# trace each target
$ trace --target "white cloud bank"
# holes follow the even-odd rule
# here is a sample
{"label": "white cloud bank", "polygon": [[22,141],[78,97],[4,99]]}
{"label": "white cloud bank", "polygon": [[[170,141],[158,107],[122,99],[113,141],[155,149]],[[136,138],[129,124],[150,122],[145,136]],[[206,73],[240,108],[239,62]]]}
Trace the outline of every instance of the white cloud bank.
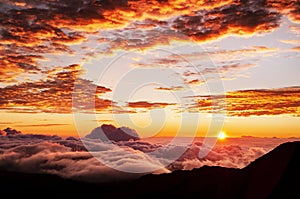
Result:
{"label": "white cloud bank", "polygon": [[[158,173],[170,172],[174,170],[188,170],[206,165],[211,166],[218,166],[236,168],[242,168],[250,163],[270,150],[270,143],[267,148],[254,142],[254,145],[248,144],[243,145],[239,144],[227,144],[216,145],[210,153],[203,159],[198,158],[199,151],[202,145],[202,142],[194,142],[187,150],[178,145],[170,145],[165,148],[162,144],[141,140],[133,140],[107,143],[96,139],[90,139],[84,138],[84,142],[88,147],[90,151],[87,151],[81,140],[73,137],[63,138],[56,136],[34,135],[27,135],[19,133],[8,135],[3,132],[0,136],[0,170],[6,170],[33,173],[47,173],[56,174],[63,177],[87,181],[101,182],[125,180],[138,177],[144,174],[139,171],[152,171]],[[180,150],[186,150],[180,158],[165,167],[164,165],[172,160],[171,152]],[[273,149],[279,144],[288,140],[280,139],[273,139],[272,144]],[[262,138],[260,143],[265,142]],[[121,171],[130,171],[129,173]]]}

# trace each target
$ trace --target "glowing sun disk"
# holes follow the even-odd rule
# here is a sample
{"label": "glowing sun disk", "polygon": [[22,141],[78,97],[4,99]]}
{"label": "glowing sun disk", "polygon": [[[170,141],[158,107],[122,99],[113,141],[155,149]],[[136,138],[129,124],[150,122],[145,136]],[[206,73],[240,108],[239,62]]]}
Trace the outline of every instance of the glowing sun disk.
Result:
{"label": "glowing sun disk", "polygon": [[227,136],[225,132],[221,131],[221,133],[220,131],[217,137],[219,140],[223,140],[226,139]]}

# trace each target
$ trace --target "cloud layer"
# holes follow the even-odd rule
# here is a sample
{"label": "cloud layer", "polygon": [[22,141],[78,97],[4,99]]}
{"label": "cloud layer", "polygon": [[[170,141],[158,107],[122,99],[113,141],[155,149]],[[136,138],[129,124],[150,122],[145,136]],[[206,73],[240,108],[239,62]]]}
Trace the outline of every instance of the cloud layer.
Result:
{"label": "cloud layer", "polygon": [[[300,116],[299,108],[300,104],[298,100],[300,96],[300,87],[286,87],[288,88],[268,89],[245,90],[230,92],[228,92],[225,99],[221,98],[217,96],[197,96],[198,100],[197,103],[189,107],[190,111],[212,112],[214,110],[222,109],[226,108],[227,116],[241,116],[246,117],[250,116],[273,115],[280,115],[284,114],[293,116],[298,117]],[[224,99],[227,105],[218,104],[219,100],[222,104]]]}
{"label": "cloud layer", "polygon": [[[15,112],[32,113],[42,112],[51,113],[72,113],[72,95],[77,95],[73,102],[75,111],[79,106],[81,110],[89,111],[94,108],[99,111],[110,107],[112,103],[110,100],[102,99],[98,96],[111,91],[110,89],[105,87],[96,85],[91,81],[79,78],[78,76],[82,68],[78,65],[71,65],[63,68],[62,71],[54,71],[48,74],[47,79],[34,82],[26,82],[16,85],[8,86],[0,89],[1,96],[0,97],[0,106],[2,110]],[[94,107],[82,100],[85,99],[94,99],[95,103]],[[75,83],[79,86],[74,87]]]}
{"label": "cloud layer", "polygon": [[[80,71],[79,66],[72,65],[65,68],[65,72],[60,72],[49,75],[47,79],[32,83],[26,83],[0,88],[0,109],[7,111],[25,113],[36,113],[40,112],[53,113],[70,113],[77,110],[81,111],[90,112],[94,110],[97,112],[110,112],[114,108],[115,113],[132,113],[142,108],[147,110],[169,106],[177,105],[174,103],[138,101],[134,102],[128,102],[125,111],[114,102],[108,99],[101,98],[101,95],[112,91],[105,87],[96,85],[88,80],[75,77]],[[300,115],[299,108],[300,87],[285,87],[287,88],[267,89],[243,90],[230,92],[226,93],[226,99],[219,96],[207,95],[186,97],[197,103],[186,104],[184,108],[191,112],[199,111],[203,113],[210,113],[219,109],[226,110],[228,116],[243,116],[241,117],[268,115],[289,115],[297,117]],[[232,70],[250,67],[249,65],[230,65],[217,68],[207,68],[202,71],[207,74],[219,71],[226,74],[228,70]],[[183,87],[175,87],[171,88],[155,88],[164,91],[183,89]],[[193,78],[194,74],[186,73],[185,76]],[[75,78],[78,85],[74,90]],[[90,99],[88,104],[86,99]]]}
{"label": "cloud layer", "polygon": [[[125,50],[150,48],[162,44],[169,44],[172,40],[202,42],[214,40],[229,35],[245,35],[258,34],[272,31],[280,26],[280,19],[284,14],[297,24],[299,20],[299,3],[295,0],[287,2],[279,0],[235,1],[231,0],[221,1],[177,1],[173,0],[161,1],[152,0],[124,1],[69,0],[49,1],[22,0],[10,1],[5,0],[0,3],[0,83],[13,85],[0,88],[0,108],[7,111],[28,112],[48,112],[71,113],[71,97],[76,76],[79,84],[78,90],[75,89],[75,95],[80,96],[74,108],[89,111],[94,108],[99,112],[110,110],[114,102],[98,97],[111,89],[95,85],[90,80],[80,79],[80,64],[71,64],[67,66],[56,66],[47,59],[54,55],[78,62],[82,59],[86,59],[85,55],[112,53],[119,49]],[[237,55],[244,54],[248,56],[262,52],[275,50],[260,45],[253,48],[209,53],[213,56],[221,58],[233,56],[235,60],[230,60],[216,68],[205,68],[200,72],[204,74],[221,73],[221,77],[232,78],[238,70],[243,70],[255,65],[236,60]],[[139,102],[127,102],[130,109],[164,107],[173,104],[154,102],[141,101]],[[162,65],[166,66],[182,64],[178,59],[170,57],[155,60],[149,65]],[[204,81],[195,78],[198,74],[192,74],[187,71],[182,71],[185,75],[184,80],[186,85],[200,84]],[[172,88],[159,88],[163,90],[181,89],[184,85],[176,85]],[[84,98],[95,99],[95,104],[85,104]],[[95,43],[99,44],[100,48],[92,52]],[[34,81],[30,81],[26,75],[34,75]],[[140,67],[145,67],[146,63],[135,63]],[[48,67],[42,61],[53,67]],[[121,108],[114,109],[122,112]],[[184,57],[194,56],[191,54]],[[292,49],[298,51],[297,47]]]}
{"label": "cloud layer", "polygon": [[[278,0],[236,1],[232,0],[220,1],[211,1],[207,0],[201,1],[192,0],[188,1],[177,1],[173,0],[161,1],[152,0],[148,1],[143,0],[133,1],[129,0],[119,1],[104,0],[100,1],[94,0],[70,0],[48,1],[23,0],[13,1],[3,0],[0,4],[0,66],[1,83],[16,82],[15,78],[24,73],[31,74],[38,74],[46,70],[40,65],[40,61],[45,59],[46,54],[60,54],[64,56],[72,53],[84,58],[84,50],[88,45],[97,41],[107,47],[101,53],[112,52],[117,49],[141,49],[150,47],[160,44],[167,44],[172,40],[193,40],[201,42],[215,39],[233,34],[240,35],[254,34],[272,31],[279,26],[281,16],[285,15],[295,23],[299,23],[299,4],[297,0],[286,1]],[[72,48],[79,43],[81,48]]]}
{"label": "cloud layer", "polygon": [[[64,138],[54,136],[27,134],[23,134],[12,129],[4,129],[0,135],[0,169],[15,171],[34,173],[47,173],[56,174],[66,178],[70,178],[79,180],[103,182],[129,179],[138,177],[144,174],[122,172],[118,170],[129,170],[133,171],[146,170],[150,170],[156,168],[162,168],[155,173],[170,172],[176,170],[189,170],[194,168],[198,168],[204,165],[237,168],[242,168],[281,143],[286,142],[288,139],[260,138],[235,138],[223,143],[218,143],[208,155],[202,159],[198,158],[199,151],[203,145],[201,141],[196,141],[188,148],[183,148],[185,151],[183,155],[165,168],[163,165],[171,159],[174,154],[185,146],[171,144],[164,148],[164,144],[158,141],[135,140],[115,142],[105,142],[93,139],[85,139],[84,142],[88,147],[90,151],[87,151],[80,139],[72,137]],[[153,156],[148,156],[150,152]]]}

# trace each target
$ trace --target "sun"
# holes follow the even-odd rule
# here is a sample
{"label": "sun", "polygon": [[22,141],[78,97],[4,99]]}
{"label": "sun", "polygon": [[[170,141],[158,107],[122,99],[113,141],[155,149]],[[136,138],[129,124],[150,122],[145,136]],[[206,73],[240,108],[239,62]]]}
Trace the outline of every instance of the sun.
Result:
{"label": "sun", "polygon": [[226,139],[227,136],[225,132],[221,131],[220,131],[217,137],[219,139],[217,140],[222,140]]}

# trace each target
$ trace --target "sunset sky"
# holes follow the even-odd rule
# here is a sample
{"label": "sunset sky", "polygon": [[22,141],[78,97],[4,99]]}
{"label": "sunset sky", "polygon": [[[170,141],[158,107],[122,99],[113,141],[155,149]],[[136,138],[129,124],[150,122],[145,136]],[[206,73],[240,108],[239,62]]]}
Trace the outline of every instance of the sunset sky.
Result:
{"label": "sunset sky", "polygon": [[236,137],[246,135],[264,137],[300,137],[300,4],[298,0],[188,0],[127,0],[19,0],[13,1],[1,0],[0,6],[0,129],[11,127],[26,133],[69,135],[85,135],[98,126],[105,123],[117,126],[127,126],[137,130],[141,137],[162,136],[196,136],[217,135],[221,129],[229,136]]}

